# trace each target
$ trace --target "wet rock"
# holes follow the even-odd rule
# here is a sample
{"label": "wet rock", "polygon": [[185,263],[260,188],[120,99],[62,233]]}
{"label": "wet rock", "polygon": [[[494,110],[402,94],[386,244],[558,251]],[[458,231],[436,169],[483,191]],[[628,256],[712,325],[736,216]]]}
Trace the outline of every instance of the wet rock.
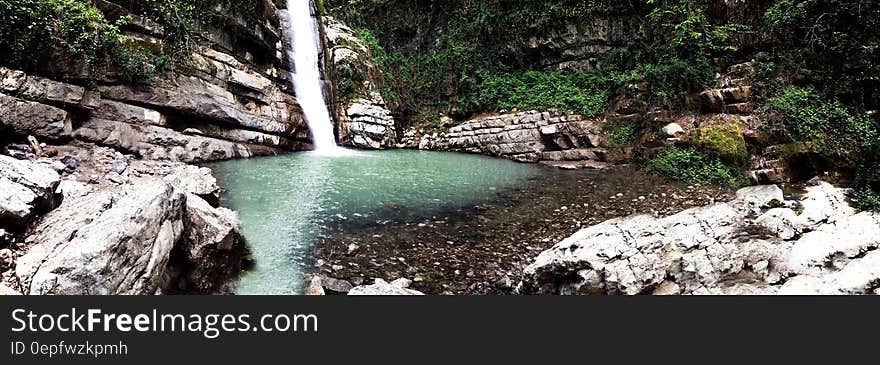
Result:
{"label": "wet rock", "polygon": [[397,280],[391,283],[389,283],[381,279],[375,279],[375,283],[372,285],[359,286],[352,289],[348,292],[348,295],[375,296],[398,296],[421,295],[425,295],[418,291],[406,288],[409,286],[408,281],[401,281]]}

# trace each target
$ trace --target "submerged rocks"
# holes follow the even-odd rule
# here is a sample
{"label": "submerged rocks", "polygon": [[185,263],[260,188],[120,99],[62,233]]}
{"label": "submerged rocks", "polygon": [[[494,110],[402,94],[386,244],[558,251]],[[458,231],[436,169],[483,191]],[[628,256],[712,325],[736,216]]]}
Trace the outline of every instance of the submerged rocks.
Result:
{"label": "submerged rocks", "polygon": [[387,281],[380,279],[375,279],[374,284],[355,287],[348,292],[348,295],[363,296],[400,296],[425,295],[421,292],[408,288],[411,283],[409,280],[403,279],[398,279],[389,284]]}
{"label": "submerged rocks", "polygon": [[808,188],[803,200],[784,203],[802,205],[803,212],[798,214],[788,208],[778,208],[762,213],[756,206],[766,205],[769,199],[777,199],[782,192],[770,187],[758,187],[739,192],[737,200],[689,210],[661,219],[644,215],[615,219],[584,229],[541,254],[525,271],[519,289],[521,293],[566,294],[869,294],[876,290],[880,277],[873,252],[880,244],[880,215],[869,213],[858,214],[839,205],[844,199],[843,191],[823,182]]}

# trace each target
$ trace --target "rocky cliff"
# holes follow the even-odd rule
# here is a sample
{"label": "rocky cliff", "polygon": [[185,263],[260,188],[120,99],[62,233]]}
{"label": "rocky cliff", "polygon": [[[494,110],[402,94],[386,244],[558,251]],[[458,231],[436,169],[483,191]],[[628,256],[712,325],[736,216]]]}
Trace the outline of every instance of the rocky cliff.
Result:
{"label": "rocky cliff", "polygon": [[[198,33],[201,40],[195,52],[169,72],[148,83],[134,84],[123,82],[112,70],[90,82],[81,79],[75,64],[65,69],[66,62],[60,62],[55,67],[38,69],[31,73],[5,68],[0,69],[2,113],[0,125],[21,137],[32,135],[43,141],[64,142],[74,139],[92,142],[134,154],[143,158],[190,162],[199,162],[277,154],[283,151],[302,149],[308,145],[308,133],[289,83],[289,66],[283,55],[280,19],[273,1],[263,1],[261,6],[267,18],[256,20],[233,16],[208,22]],[[147,44],[160,44],[163,30],[159,25],[142,23],[136,13],[123,29],[129,38]],[[99,1],[95,4],[106,14],[128,15],[133,3],[126,1]],[[227,11],[220,9],[214,13],[222,14]]]}

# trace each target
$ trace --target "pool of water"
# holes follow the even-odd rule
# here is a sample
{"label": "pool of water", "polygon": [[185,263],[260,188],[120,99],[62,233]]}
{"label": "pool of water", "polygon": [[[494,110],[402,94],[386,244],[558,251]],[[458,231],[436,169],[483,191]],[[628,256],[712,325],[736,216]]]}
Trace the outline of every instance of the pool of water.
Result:
{"label": "pool of water", "polygon": [[460,206],[472,206],[491,199],[542,173],[546,168],[476,155],[406,150],[360,152],[354,156],[328,157],[305,152],[277,157],[230,161],[211,164],[219,183],[225,190],[223,204],[239,212],[243,233],[250,245],[256,266],[242,276],[237,286],[237,294],[300,294],[303,289],[304,272],[309,264],[308,252],[328,222],[349,219],[369,219],[376,212],[394,211],[403,216],[426,216]]}

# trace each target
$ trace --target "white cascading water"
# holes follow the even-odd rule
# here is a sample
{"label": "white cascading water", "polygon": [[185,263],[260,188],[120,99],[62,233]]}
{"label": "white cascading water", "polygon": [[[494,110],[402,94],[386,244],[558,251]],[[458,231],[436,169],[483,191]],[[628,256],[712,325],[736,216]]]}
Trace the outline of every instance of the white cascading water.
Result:
{"label": "white cascading water", "polygon": [[319,57],[319,34],[316,17],[313,16],[311,0],[287,0],[287,16],[288,28],[285,33],[290,46],[288,50],[288,59],[294,63],[293,85],[297,98],[310,129],[316,154],[333,155],[345,154],[349,151],[340,147],[336,143],[333,124],[323,94]]}

